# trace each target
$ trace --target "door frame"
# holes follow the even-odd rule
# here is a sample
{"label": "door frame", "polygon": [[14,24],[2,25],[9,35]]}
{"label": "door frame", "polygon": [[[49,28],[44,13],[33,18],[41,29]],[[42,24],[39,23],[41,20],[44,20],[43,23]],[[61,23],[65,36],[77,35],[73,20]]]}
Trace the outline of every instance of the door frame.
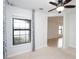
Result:
{"label": "door frame", "polygon": [[[64,16],[62,16],[63,17],[63,40],[62,40],[62,48],[64,48],[65,47],[65,39],[64,39],[65,36],[64,36],[65,34],[64,34],[64,28],[66,27],[64,25],[65,22],[64,22]],[[47,44],[48,44],[48,17],[59,17],[59,16],[49,16],[47,17]],[[48,47],[48,45],[47,46]],[[61,17],[61,16],[60,16]]]}

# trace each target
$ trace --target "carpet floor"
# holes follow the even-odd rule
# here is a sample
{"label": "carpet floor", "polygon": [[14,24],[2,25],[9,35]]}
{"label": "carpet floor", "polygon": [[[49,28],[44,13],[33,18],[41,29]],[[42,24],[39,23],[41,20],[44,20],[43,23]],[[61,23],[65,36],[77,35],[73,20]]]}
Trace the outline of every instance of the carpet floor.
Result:
{"label": "carpet floor", "polygon": [[43,48],[39,49],[34,52],[30,52],[19,55],[17,55],[6,59],[76,59],[76,49],[74,48],[57,48],[53,47],[55,48],[49,47],[47,48]]}

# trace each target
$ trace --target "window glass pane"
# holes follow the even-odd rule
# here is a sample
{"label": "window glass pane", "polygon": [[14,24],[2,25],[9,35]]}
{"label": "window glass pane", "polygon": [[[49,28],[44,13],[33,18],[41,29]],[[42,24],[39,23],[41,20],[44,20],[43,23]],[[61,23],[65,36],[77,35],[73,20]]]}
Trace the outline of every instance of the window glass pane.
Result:
{"label": "window glass pane", "polygon": [[20,41],[21,43],[26,42],[25,39],[26,35],[20,35]]}
{"label": "window glass pane", "polygon": [[26,28],[25,23],[25,21],[21,20],[19,20],[19,26],[20,24],[19,28],[21,29],[25,29]]}
{"label": "window glass pane", "polygon": [[62,29],[62,26],[59,26],[59,29]]}
{"label": "window glass pane", "polygon": [[29,42],[30,40],[30,35],[29,37],[30,31],[26,31],[26,42]]}
{"label": "window glass pane", "polygon": [[28,28],[29,30],[30,26],[29,21],[28,23],[27,21],[25,25],[27,30]]}
{"label": "window glass pane", "polygon": [[15,45],[20,43],[19,40],[19,36],[17,35],[18,36],[14,36],[14,43]]}
{"label": "window glass pane", "polygon": [[31,40],[31,36],[30,31],[31,33],[31,26],[30,28],[31,22],[26,20],[23,20],[19,19],[21,20],[15,19],[14,20],[14,29],[13,27],[14,31],[12,32],[14,32],[13,36],[14,34],[13,39],[13,44],[16,45],[25,43],[29,43]]}
{"label": "window glass pane", "polygon": [[30,24],[29,21],[19,20],[14,20],[14,28],[17,29],[29,29],[30,28]]}
{"label": "window glass pane", "polygon": [[29,31],[24,32],[27,34],[29,34]]}
{"label": "window glass pane", "polygon": [[25,32],[27,31],[22,31],[21,29],[20,34],[21,35],[25,35]]}
{"label": "window glass pane", "polygon": [[63,31],[59,30],[59,34],[63,33],[61,32]]}
{"label": "window glass pane", "polygon": [[19,35],[19,31],[14,31],[14,35]]}
{"label": "window glass pane", "polygon": [[14,28],[17,29],[19,28],[19,20],[14,20]]}
{"label": "window glass pane", "polygon": [[14,31],[14,44],[17,44],[15,45],[25,43],[27,42],[30,42],[30,35],[29,37],[30,31],[26,30],[24,31],[20,30],[22,31]]}
{"label": "window glass pane", "polygon": [[26,42],[29,42],[30,38],[29,39],[29,35],[26,35]]}
{"label": "window glass pane", "polygon": [[26,39],[28,43],[29,41],[30,43],[30,36],[27,35]]}
{"label": "window glass pane", "polygon": [[27,30],[20,30],[20,35],[24,35],[29,34],[29,31]]}
{"label": "window glass pane", "polygon": [[62,25],[62,29],[63,31],[63,27]]}

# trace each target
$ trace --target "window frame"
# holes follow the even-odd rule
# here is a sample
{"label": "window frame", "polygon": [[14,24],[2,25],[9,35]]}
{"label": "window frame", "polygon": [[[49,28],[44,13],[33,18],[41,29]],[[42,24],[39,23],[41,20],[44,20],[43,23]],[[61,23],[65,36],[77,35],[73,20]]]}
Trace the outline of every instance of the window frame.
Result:
{"label": "window frame", "polygon": [[[13,32],[12,37],[12,43],[13,45],[17,45],[29,43],[31,42],[31,20],[30,19],[26,19],[16,18],[12,18],[12,34]],[[24,42],[19,44],[15,44],[14,41],[14,31],[17,30],[21,31],[19,30],[26,31],[28,30],[29,32],[29,36],[30,42]],[[30,29],[14,29],[14,20],[19,20],[28,21],[30,25],[29,28]]]}

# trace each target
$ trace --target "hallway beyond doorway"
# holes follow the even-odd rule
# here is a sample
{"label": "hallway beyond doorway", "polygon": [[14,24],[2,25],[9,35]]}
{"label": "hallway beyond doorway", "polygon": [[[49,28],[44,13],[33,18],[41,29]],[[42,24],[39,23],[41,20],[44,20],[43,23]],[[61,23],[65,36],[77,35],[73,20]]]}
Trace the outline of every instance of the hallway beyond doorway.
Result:
{"label": "hallway beyond doorway", "polygon": [[48,17],[48,35],[47,33],[48,37],[48,41],[47,39],[48,43],[47,41],[48,45],[48,47],[53,47],[62,48],[63,46],[62,42],[63,44],[63,26],[64,28],[63,23],[63,16],[54,16],[52,17]]}
{"label": "hallway beyond doorway", "polygon": [[47,41],[48,47],[55,47],[62,48],[62,42],[63,38],[55,38],[51,39],[48,39],[48,43]]}

